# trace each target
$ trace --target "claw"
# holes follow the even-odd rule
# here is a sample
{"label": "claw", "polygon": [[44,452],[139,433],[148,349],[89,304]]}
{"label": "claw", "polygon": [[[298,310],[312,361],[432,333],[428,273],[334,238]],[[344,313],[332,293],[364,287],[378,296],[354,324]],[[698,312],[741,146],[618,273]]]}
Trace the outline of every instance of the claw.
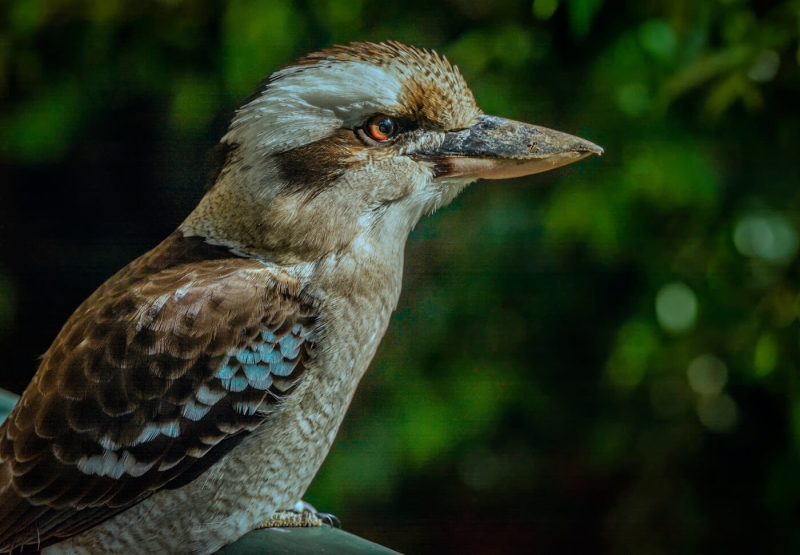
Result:
{"label": "claw", "polygon": [[341,529],[342,527],[341,522],[338,517],[332,514],[328,513],[322,513],[318,512],[313,514],[325,524],[333,528]]}

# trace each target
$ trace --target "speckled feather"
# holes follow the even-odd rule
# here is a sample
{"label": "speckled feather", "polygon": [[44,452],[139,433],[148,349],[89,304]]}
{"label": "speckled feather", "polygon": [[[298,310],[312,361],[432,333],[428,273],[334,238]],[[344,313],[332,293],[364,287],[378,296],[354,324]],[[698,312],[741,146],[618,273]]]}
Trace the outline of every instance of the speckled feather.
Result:
{"label": "speckled feather", "polygon": [[[197,477],[265,419],[298,382],[314,350],[314,301],[291,279],[254,261],[233,256],[185,263],[187,243],[198,244],[175,234],[156,250],[118,273],[77,309],[42,360],[40,369],[0,432],[0,553],[16,545],[39,542],[44,545],[81,531],[162,488],[178,487]],[[200,246],[206,255],[218,249]]]}

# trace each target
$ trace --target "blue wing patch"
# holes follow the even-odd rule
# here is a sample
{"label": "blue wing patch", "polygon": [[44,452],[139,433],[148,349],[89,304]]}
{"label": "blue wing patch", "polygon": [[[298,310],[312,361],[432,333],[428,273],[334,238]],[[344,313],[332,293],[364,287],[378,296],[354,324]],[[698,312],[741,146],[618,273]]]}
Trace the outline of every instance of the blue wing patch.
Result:
{"label": "blue wing patch", "polygon": [[[240,392],[248,388],[265,391],[276,385],[276,378],[289,378],[297,367],[300,359],[300,350],[303,345],[313,343],[315,338],[315,331],[311,325],[295,323],[291,330],[282,334],[277,334],[272,330],[264,329],[257,338],[244,348],[229,350],[227,360],[214,376],[219,379],[223,388],[230,392]],[[249,412],[257,407],[241,407]],[[196,399],[202,404],[203,399]],[[284,388],[278,387],[279,392]]]}

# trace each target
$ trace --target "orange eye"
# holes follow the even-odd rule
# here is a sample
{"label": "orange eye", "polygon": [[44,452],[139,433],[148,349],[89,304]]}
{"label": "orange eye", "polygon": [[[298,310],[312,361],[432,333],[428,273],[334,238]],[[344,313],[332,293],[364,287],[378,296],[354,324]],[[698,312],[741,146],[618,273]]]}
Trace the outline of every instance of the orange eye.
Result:
{"label": "orange eye", "polygon": [[365,127],[367,134],[373,139],[381,142],[386,141],[392,138],[397,134],[398,128],[396,121],[391,117],[384,114],[377,114],[369,119]]}

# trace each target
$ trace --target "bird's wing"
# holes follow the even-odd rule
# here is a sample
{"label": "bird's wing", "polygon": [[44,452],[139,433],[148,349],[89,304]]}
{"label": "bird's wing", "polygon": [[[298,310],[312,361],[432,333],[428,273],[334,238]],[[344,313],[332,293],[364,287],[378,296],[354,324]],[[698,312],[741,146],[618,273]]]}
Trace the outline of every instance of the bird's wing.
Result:
{"label": "bird's wing", "polygon": [[210,261],[164,270],[132,285],[104,286],[75,312],[46,354],[37,374],[0,430],[0,553],[24,544],[50,543],[78,533],[127,508],[160,489],[180,487],[199,476],[267,418],[296,385],[314,352],[315,304],[294,281],[250,260]]}

